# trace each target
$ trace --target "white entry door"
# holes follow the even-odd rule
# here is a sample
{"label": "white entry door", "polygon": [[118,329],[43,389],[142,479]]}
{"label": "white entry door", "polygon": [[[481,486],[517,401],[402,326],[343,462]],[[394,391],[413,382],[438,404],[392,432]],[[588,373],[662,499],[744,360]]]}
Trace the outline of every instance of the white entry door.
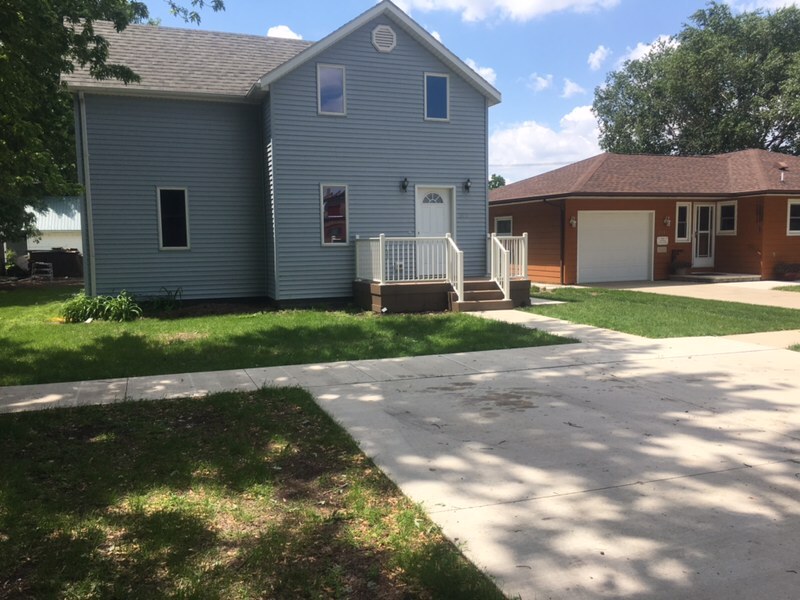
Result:
{"label": "white entry door", "polygon": [[714,267],[714,204],[695,204],[693,246],[693,255],[692,266],[697,268]]}
{"label": "white entry door", "polygon": [[[416,238],[442,238],[448,233],[452,233],[453,193],[452,188],[420,186],[416,188]],[[417,241],[417,277],[424,279],[433,279],[444,278],[446,273],[446,251],[444,245],[440,242]]]}

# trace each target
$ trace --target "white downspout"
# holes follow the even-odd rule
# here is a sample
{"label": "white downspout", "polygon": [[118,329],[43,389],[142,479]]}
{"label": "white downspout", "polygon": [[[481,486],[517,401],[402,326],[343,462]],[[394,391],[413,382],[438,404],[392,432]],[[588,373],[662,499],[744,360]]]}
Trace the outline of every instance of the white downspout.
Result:
{"label": "white downspout", "polygon": [[92,203],[90,176],[88,141],[88,135],[86,121],[86,110],[84,92],[78,92],[80,115],[80,129],[82,156],[84,187],[86,211],[86,219],[88,250],[88,263],[90,271],[90,288],[89,292],[91,296],[96,296],[97,291],[95,257],[95,250],[93,224]]}

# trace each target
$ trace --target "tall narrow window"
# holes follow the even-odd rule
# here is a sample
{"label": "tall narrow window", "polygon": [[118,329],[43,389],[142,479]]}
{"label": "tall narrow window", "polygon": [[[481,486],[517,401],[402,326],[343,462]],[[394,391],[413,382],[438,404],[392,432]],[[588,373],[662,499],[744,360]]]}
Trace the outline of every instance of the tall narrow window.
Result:
{"label": "tall narrow window", "polygon": [[800,200],[790,200],[788,204],[787,229],[787,235],[797,236],[800,235]]}
{"label": "tall narrow window", "polygon": [[687,242],[691,241],[690,234],[690,216],[691,212],[689,203],[678,203],[676,207],[676,221],[675,242]]}
{"label": "tall narrow window", "polygon": [[719,202],[719,215],[717,224],[718,228],[717,233],[721,235],[735,235],[737,222],[736,215],[736,201]]}
{"label": "tall narrow window", "polygon": [[321,185],[322,236],[322,245],[336,245],[348,243],[347,215],[347,185]]}
{"label": "tall narrow window", "polygon": [[346,100],[345,67],[341,66],[318,64],[317,69],[318,105],[318,110],[319,114],[328,115],[345,116],[346,112]]}
{"label": "tall narrow window", "polygon": [[449,119],[449,80],[447,75],[426,73],[425,76],[425,119],[445,121]]}
{"label": "tall narrow window", "polygon": [[161,249],[189,249],[188,203],[188,191],[184,188],[157,188],[158,197],[159,239]]}

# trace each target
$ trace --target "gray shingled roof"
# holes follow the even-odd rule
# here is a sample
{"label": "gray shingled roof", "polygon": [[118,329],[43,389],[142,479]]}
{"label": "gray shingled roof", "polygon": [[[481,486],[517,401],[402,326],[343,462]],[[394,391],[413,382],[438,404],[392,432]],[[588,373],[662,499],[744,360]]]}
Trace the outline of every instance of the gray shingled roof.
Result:
{"label": "gray shingled roof", "polygon": [[[490,202],[504,202],[524,199],[547,198],[571,196],[714,196],[719,197],[758,193],[794,193],[800,190],[800,157],[770,152],[765,150],[751,149],[726,154],[703,156],[626,155],[606,153],[521,181],[490,191]],[[781,168],[785,172],[781,181]]]}
{"label": "gray shingled roof", "polygon": [[141,83],[127,85],[117,80],[98,81],[89,76],[88,70],[78,70],[64,76],[64,81],[73,89],[123,90],[135,93],[188,94],[243,98],[258,79],[312,45],[311,42],[262,36],[235,34],[145,25],[131,25],[118,34],[110,23],[94,22],[95,31],[110,41],[110,63],[123,64],[133,69],[141,78]]}

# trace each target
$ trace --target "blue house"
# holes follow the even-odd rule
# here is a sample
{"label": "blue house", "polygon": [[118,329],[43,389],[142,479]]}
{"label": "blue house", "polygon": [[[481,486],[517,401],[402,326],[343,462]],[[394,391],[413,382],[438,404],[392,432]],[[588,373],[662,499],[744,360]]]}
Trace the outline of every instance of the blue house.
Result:
{"label": "blue house", "polygon": [[[134,25],[117,34],[109,24],[95,27],[110,41],[110,60],[129,66],[142,77],[138,84],[94,80],[83,70],[64,77],[75,97],[80,176],[85,188],[84,246],[86,287],[90,295],[127,291],[143,296],[181,288],[184,299],[266,297],[281,303],[356,296],[366,307],[398,309],[470,308],[472,300],[497,297],[510,303],[515,275],[524,276],[523,239],[487,239],[487,109],[500,101],[500,93],[388,0],[383,1],[318,42]],[[495,282],[471,285],[486,291],[470,291],[469,279],[491,277]]]}

